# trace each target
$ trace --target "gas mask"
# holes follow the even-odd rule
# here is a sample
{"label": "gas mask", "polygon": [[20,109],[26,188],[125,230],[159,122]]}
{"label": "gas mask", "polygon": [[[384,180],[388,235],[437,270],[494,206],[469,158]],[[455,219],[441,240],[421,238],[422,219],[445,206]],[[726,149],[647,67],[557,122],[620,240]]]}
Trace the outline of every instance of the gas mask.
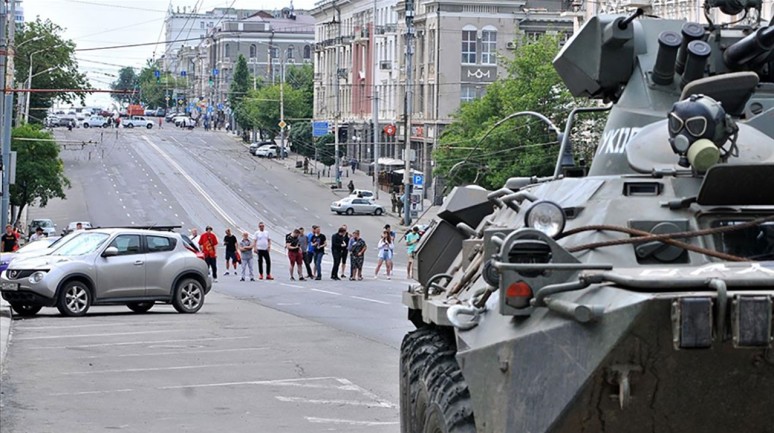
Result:
{"label": "gas mask", "polygon": [[[673,151],[679,156],[678,164],[683,167],[692,167],[698,172],[705,172],[712,166],[721,161],[726,161],[730,155],[737,156],[736,140],[738,131],[738,127],[731,117],[727,115],[721,104],[708,96],[700,95],[692,95],[686,99],[676,102],[668,115],[669,141]],[[731,146],[727,151],[723,146],[731,139]]]}

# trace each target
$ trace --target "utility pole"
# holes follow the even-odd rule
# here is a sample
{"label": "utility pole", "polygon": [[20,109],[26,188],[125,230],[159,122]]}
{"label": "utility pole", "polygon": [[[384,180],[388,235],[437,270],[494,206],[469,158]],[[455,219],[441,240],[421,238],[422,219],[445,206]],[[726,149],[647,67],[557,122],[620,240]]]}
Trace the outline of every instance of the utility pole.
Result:
{"label": "utility pole", "polygon": [[282,58],[281,67],[280,99],[280,121],[279,125],[281,129],[281,133],[280,152],[279,159],[284,159],[285,147],[285,131],[286,125],[284,119],[284,93],[285,71],[285,58]]}
{"label": "utility pole", "polygon": [[341,31],[341,21],[340,10],[336,7],[334,1],[334,10],[336,10],[337,16],[337,33],[336,56],[336,61],[335,86],[334,88],[336,104],[336,110],[334,120],[334,130],[335,172],[335,187],[340,189],[340,172],[339,127],[339,119],[341,114],[340,109],[340,80],[339,73],[341,62],[340,55],[342,42]]}
{"label": "utility pole", "polygon": [[415,29],[414,26],[414,0],[405,0],[405,19],[407,27],[405,37],[406,53],[406,80],[405,103],[405,111],[404,115],[405,121],[405,150],[404,157],[405,163],[403,180],[404,184],[404,226],[409,226],[411,223],[411,210],[410,206],[411,184],[411,167],[410,163],[411,137],[411,116],[413,109],[413,84],[412,80],[413,62],[413,41]]}
{"label": "utility pole", "polygon": [[377,0],[373,0],[373,4],[371,38],[372,36],[372,45],[371,50],[373,58],[373,62],[372,83],[373,87],[372,94],[372,113],[374,156],[374,171],[372,181],[375,197],[377,200],[379,197],[379,186],[378,182],[379,170],[379,157],[380,153],[379,142],[379,132],[380,130],[378,120],[379,95],[377,83],[377,75],[379,60],[377,55],[376,38],[377,31],[376,27],[377,7]]}
{"label": "utility pole", "polygon": [[2,116],[2,126],[0,136],[2,148],[2,199],[0,209],[0,226],[4,227],[8,223],[9,219],[10,191],[9,192],[10,180],[11,122],[13,107],[13,93],[8,90],[14,87],[14,75],[13,52],[15,25],[15,1],[10,1],[10,15],[4,0],[0,5],[0,71],[3,75],[2,84],[4,98]]}

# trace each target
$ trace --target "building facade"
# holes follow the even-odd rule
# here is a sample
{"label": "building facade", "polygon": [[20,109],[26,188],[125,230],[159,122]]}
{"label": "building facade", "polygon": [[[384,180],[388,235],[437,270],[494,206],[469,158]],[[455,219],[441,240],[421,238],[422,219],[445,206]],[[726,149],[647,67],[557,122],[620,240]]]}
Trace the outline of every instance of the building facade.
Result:
{"label": "building facade", "polygon": [[[314,115],[316,120],[338,121],[346,133],[339,135],[349,154],[362,162],[373,162],[374,146],[370,131],[377,131],[379,155],[401,161],[408,127],[413,169],[424,172],[426,185],[430,186],[432,175],[432,152],[441,133],[461,104],[483,96],[487,86],[506,73],[498,59],[507,56],[522,33],[534,37],[553,32],[570,35],[573,30],[573,19],[561,14],[572,6],[563,0],[532,1],[488,0],[474,2],[462,0],[415,0],[412,81],[413,95],[410,126],[405,123],[406,66],[405,17],[405,1],[355,0],[323,0],[311,11],[316,20],[315,71],[315,100]],[[378,124],[373,126],[371,100],[378,91]],[[384,134],[388,124],[395,135]],[[376,20],[372,10],[376,3]]]}

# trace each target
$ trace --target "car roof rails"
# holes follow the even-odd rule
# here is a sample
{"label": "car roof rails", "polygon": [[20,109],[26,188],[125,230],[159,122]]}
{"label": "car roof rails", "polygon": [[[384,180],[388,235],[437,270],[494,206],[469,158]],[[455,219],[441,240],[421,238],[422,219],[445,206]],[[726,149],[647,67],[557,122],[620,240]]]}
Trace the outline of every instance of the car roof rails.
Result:
{"label": "car roof rails", "polygon": [[102,226],[87,228],[87,230],[104,229],[131,229],[144,230],[167,231],[173,232],[172,231],[182,228],[182,225],[129,225],[125,226]]}

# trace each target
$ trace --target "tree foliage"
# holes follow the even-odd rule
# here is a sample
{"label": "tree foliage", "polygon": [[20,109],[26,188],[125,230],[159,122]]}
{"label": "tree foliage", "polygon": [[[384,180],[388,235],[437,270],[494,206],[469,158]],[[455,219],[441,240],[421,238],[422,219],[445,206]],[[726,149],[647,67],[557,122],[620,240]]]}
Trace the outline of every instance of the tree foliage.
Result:
{"label": "tree foliage", "polygon": [[[528,116],[515,118],[490,131],[495,124],[512,113],[523,111],[535,111],[544,115],[561,129],[571,109],[578,105],[564,85],[552,65],[552,60],[559,51],[559,37],[547,35],[536,40],[522,38],[518,43],[512,59],[502,59],[508,75],[488,86],[484,96],[471,102],[463,104],[441,136],[439,145],[434,154],[436,162],[436,174],[447,178],[447,184],[452,185],[475,183],[490,189],[499,188],[510,176],[541,176],[553,174],[559,146],[557,135],[538,119]],[[480,140],[487,132],[491,132],[485,139]]]}
{"label": "tree foliage", "polygon": [[[61,35],[64,29],[48,19],[44,21],[38,17],[35,21],[25,22],[23,27],[16,33],[15,40],[16,49],[15,58],[15,80],[21,87],[27,82],[30,71],[30,58],[32,62],[32,82],[30,87],[34,89],[74,89],[85,90],[90,88],[85,75],[78,72],[78,65],[75,55],[75,43],[71,40],[64,40]],[[77,100],[84,104],[86,93],[72,93],[41,92],[39,93],[30,93],[30,121],[34,123],[41,123],[47,109],[53,106],[56,101],[71,103]]]}
{"label": "tree foliage", "polygon": [[239,103],[245,96],[251,87],[250,78],[250,74],[248,70],[247,62],[244,56],[240,53],[235,66],[233,76],[229,91],[228,99],[232,107],[237,107]]}
{"label": "tree foliage", "polygon": [[[137,95],[139,102],[150,108],[162,107],[166,107],[168,103],[166,98],[170,97],[169,104],[174,104],[174,100],[172,100],[174,89],[178,87],[184,87],[183,83],[179,84],[177,78],[169,72],[160,70],[157,62],[153,62],[149,60],[146,65],[140,72],[138,76],[138,80],[140,92]],[[158,71],[159,76],[155,77]]]}
{"label": "tree foliage", "polygon": [[51,198],[66,198],[64,190],[70,187],[70,182],[64,174],[64,163],[59,157],[59,148],[51,133],[41,131],[37,125],[23,125],[12,130],[12,136],[11,149],[17,152],[17,162],[15,180],[15,184],[10,186],[10,204],[17,207],[17,214],[14,220],[18,220],[26,206],[32,205],[37,201],[40,207],[45,207]]}
{"label": "tree foliage", "polygon": [[[139,78],[133,67],[126,66],[120,69],[118,75],[117,80],[111,83],[111,89],[116,90],[127,90],[132,91],[139,90]],[[117,101],[121,102],[126,100],[127,98],[126,94],[112,94],[111,97]]]}

